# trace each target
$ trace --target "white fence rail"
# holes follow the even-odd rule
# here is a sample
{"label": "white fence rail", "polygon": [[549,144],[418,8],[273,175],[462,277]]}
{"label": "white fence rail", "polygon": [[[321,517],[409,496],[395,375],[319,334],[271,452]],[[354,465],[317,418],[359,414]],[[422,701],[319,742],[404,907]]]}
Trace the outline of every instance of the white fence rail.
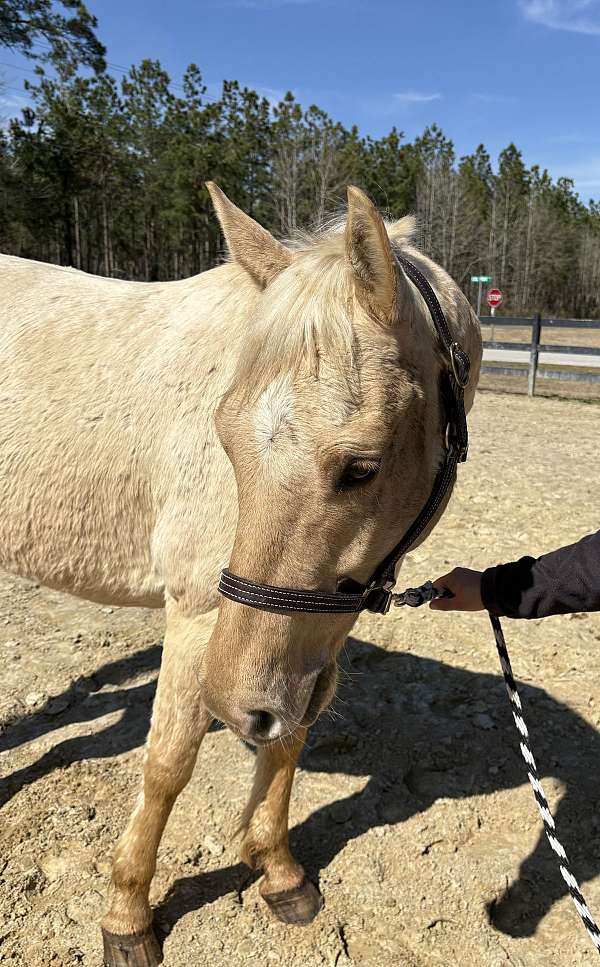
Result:
{"label": "white fence rail", "polygon": [[[481,326],[531,328],[531,343],[484,341],[482,373],[512,376],[528,376],[528,394],[534,396],[537,378],[598,382],[600,378],[600,348],[540,344],[542,328],[583,329],[600,330],[600,322],[589,320],[569,320],[543,319],[538,314],[532,318],[500,317],[480,317]],[[490,366],[485,363],[494,363],[498,365]],[[512,367],[508,364],[521,364]]]}

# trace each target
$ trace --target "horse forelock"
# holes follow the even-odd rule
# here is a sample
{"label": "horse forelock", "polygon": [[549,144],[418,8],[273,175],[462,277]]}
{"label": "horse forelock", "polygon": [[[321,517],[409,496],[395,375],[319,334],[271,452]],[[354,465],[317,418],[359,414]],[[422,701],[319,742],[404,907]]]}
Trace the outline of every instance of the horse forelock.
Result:
{"label": "horse forelock", "polygon": [[[360,315],[355,313],[353,270],[346,257],[344,239],[345,217],[331,220],[312,233],[298,233],[285,243],[294,253],[293,263],[273,280],[254,305],[239,361],[228,393],[255,402],[266,388],[286,374],[292,375],[300,371],[318,377],[324,361],[349,388],[353,385],[360,359],[357,351],[356,326],[360,325]],[[414,219],[410,216],[388,226],[394,248],[402,251],[410,241],[415,231]]]}

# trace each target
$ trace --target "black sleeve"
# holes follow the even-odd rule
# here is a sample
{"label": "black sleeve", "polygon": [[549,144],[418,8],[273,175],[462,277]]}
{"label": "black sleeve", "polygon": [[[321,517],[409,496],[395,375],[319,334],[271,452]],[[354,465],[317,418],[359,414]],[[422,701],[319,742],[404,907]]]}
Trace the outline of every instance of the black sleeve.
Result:
{"label": "black sleeve", "polygon": [[498,565],[485,571],[482,577],[481,593],[484,606],[492,615],[519,618],[538,618],[556,614],[581,612],[600,611],[600,531],[586,537],[574,544],[561,548],[538,558],[524,557],[516,562]]}

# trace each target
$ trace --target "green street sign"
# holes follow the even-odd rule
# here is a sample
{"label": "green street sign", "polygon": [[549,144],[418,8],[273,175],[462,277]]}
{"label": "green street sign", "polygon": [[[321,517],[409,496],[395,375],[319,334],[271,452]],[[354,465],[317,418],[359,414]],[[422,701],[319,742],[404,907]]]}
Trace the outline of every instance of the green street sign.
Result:
{"label": "green street sign", "polygon": [[471,276],[471,283],[492,283],[492,277],[490,276]]}

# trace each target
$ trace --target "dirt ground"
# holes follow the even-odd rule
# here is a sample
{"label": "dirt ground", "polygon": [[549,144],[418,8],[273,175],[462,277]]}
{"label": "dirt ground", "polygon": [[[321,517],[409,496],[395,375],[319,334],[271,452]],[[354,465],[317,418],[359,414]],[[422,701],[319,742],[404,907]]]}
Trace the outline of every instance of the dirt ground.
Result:
{"label": "dirt ground", "polygon": [[[520,756],[487,619],[483,615],[449,616],[405,609],[384,617],[362,617],[348,646],[335,717],[323,716],[311,734],[295,784],[291,820],[293,850],[325,894],[325,908],[311,926],[287,927],[273,919],[258,897],[256,880],[240,862],[232,835],[251,782],[254,755],[225,730],[208,733],[194,776],[177,804],[163,840],[152,894],[168,967],[346,967],[424,967],[459,964],[468,967],[576,967],[596,963],[597,956],[579,922],[545,842]],[[135,798],[160,652],[161,613],[100,608],[0,574],[0,773],[3,777],[0,837],[0,963],[38,967],[102,963],[98,922],[106,906],[110,855]],[[600,407],[579,402],[480,393],[471,420],[472,450],[449,510],[433,537],[409,558],[400,585],[418,584],[457,563],[484,566],[528,552],[537,554],[598,528],[598,455],[600,451]],[[592,911],[600,912],[600,661],[600,617],[592,615],[506,623],[507,637],[548,798]]]}

